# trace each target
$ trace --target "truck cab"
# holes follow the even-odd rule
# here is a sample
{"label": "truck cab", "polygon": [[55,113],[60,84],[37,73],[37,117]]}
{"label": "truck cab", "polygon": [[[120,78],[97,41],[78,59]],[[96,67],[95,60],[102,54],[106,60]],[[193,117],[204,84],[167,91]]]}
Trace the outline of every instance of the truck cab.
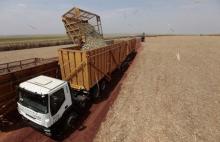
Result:
{"label": "truck cab", "polygon": [[50,135],[50,128],[59,120],[60,120],[66,111],[72,104],[71,91],[69,87],[67,82],[57,79],[45,76],[39,76],[37,77],[24,82],[19,85],[18,93],[19,97],[18,106],[18,111],[23,117],[24,118],[35,124],[44,130],[46,134]]}

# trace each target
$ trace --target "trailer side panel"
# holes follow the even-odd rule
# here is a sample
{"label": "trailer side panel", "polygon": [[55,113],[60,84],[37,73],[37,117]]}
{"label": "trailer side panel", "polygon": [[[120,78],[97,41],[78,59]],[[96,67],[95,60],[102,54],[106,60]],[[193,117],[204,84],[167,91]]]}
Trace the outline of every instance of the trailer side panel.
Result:
{"label": "trailer side panel", "polygon": [[61,70],[62,78],[65,80],[69,81],[71,86],[72,87],[76,89],[84,89],[88,91],[102,79],[105,77],[106,79],[110,80],[111,78],[111,73],[119,67],[130,53],[135,51],[137,47],[138,39],[134,38],[135,39],[123,40],[115,44],[110,45],[105,47],[88,50],[77,50],[69,48],[64,48],[59,50],[59,62]]}

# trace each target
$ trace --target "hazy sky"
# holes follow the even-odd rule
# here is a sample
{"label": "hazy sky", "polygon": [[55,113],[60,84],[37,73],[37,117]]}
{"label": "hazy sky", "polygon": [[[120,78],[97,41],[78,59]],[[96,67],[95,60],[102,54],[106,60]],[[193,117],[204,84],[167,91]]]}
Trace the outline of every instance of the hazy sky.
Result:
{"label": "hazy sky", "polygon": [[0,0],[0,35],[10,35],[17,34],[15,35],[34,34],[55,34],[64,33],[64,27],[61,21],[61,16],[68,10],[74,6],[96,13],[101,16],[104,33],[132,33],[145,32],[148,34],[164,34],[168,33],[181,34],[206,34],[211,33],[213,34],[220,33],[220,0]]}

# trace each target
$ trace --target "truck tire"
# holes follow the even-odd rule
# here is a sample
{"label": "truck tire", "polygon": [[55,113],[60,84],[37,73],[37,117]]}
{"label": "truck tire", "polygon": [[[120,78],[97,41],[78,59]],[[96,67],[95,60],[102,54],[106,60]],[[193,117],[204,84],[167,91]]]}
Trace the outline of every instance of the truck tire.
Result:
{"label": "truck tire", "polygon": [[101,80],[100,87],[100,92],[103,92],[107,87],[107,80],[105,78],[102,82]]}
{"label": "truck tire", "polygon": [[126,70],[128,67],[128,63],[127,62],[123,62],[120,67],[120,73],[123,74]]}
{"label": "truck tire", "polygon": [[95,100],[99,98],[100,96],[100,87],[97,85],[93,87],[91,91],[92,98]]}
{"label": "truck tire", "polygon": [[44,131],[45,135],[46,135],[54,139],[59,139],[61,136],[60,132],[57,131],[57,129],[51,129],[51,131],[49,132]]}
{"label": "truck tire", "polygon": [[90,100],[88,96],[84,95],[80,95],[79,98],[80,96],[79,101],[80,110],[83,111],[87,109],[89,105]]}
{"label": "truck tire", "polygon": [[75,125],[74,125],[76,122],[78,115],[75,113],[71,113],[67,119],[65,127],[66,130],[72,128],[70,129],[74,128]]}

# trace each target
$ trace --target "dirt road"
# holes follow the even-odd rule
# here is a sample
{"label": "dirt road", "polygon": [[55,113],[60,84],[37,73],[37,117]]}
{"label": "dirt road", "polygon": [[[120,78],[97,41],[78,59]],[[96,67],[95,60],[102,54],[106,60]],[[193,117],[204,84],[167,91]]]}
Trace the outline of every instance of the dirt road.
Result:
{"label": "dirt road", "polygon": [[[123,74],[119,71],[117,71],[112,74],[112,79],[110,83],[108,85],[107,89],[103,92],[104,96],[98,100],[94,102],[94,103],[91,107],[88,112],[84,113],[84,114],[77,122],[77,128],[74,132],[74,130],[66,135],[62,140],[62,141],[67,142],[92,142],[99,128],[102,121],[104,120],[109,108],[117,97],[119,91],[124,78],[126,77],[126,73]],[[0,142],[30,142],[28,141],[37,142],[52,142],[56,141],[42,134],[38,131],[28,126],[21,120],[20,116],[16,110],[15,111],[7,115],[7,119],[4,119],[8,123],[3,122],[1,125],[2,120],[0,116]],[[12,125],[7,125],[11,123]]]}
{"label": "dirt road", "polygon": [[94,141],[97,142],[168,142],[220,142],[220,37],[189,37],[160,37],[148,38],[142,50],[136,58],[135,63],[130,69],[126,79],[124,80],[117,99],[107,115],[107,119],[102,124]]}
{"label": "dirt road", "polygon": [[46,58],[57,57],[57,55],[58,57],[57,52],[58,54],[57,49],[61,48],[70,47],[73,45],[63,45],[59,46],[55,46],[39,48],[26,49],[20,50],[8,51],[4,51],[0,52],[0,64],[3,63],[12,62],[14,61],[27,59],[32,58]]}

